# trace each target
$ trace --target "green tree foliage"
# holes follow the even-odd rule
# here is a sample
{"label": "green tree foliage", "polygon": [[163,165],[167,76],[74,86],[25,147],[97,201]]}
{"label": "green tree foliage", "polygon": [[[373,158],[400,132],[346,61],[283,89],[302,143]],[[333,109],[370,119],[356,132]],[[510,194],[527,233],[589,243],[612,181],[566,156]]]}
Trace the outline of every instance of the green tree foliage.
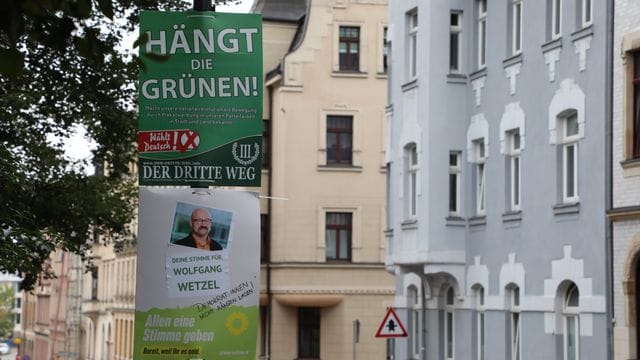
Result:
{"label": "green tree foliage", "polygon": [[[93,236],[102,235],[119,245],[133,238],[128,227],[136,206],[136,191],[129,168],[135,157],[135,138],[137,129],[136,100],[136,81],[139,62],[135,55],[122,50],[123,38],[137,27],[139,9],[177,10],[190,9],[192,1],[175,0],[4,0],[0,18],[0,272],[23,274],[22,288],[31,289],[40,276],[53,276],[43,266],[52,251],[57,248],[84,255],[91,244],[87,240]],[[88,176],[83,163],[72,163],[64,157],[62,145],[78,125],[85,127],[88,135],[99,145],[93,152],[98,164],[108,164],[103,171],[109,176]]]}
{"label": "green tree foliage", "polygon": [[13,329],[13,316],[12,311],[14,303],[14,291],[13,286],[0,286],[0,338],[3,338],[10,334]]}

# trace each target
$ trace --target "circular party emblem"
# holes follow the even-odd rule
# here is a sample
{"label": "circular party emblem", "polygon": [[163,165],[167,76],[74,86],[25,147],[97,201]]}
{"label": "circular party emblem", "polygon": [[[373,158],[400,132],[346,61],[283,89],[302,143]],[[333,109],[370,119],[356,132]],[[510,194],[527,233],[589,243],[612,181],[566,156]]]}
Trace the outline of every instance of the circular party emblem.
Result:
{"label": "circular party emblem", "polygon": [[226,323],[226,327],[231,334],[235,336],[241,335],[243,333],[248,329],[249,323],[247,316],[243,313],[239,312],[234,312],[228,316]]}

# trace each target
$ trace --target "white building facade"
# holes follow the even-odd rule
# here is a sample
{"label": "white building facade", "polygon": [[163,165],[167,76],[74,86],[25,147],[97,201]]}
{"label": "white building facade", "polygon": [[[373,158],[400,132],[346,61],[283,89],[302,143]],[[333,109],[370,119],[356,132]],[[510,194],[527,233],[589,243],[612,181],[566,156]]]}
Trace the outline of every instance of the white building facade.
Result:
{"label": "white building facade", "polygon": [[390,2],[391,71],[387,112],[388,132],[388,214],[386,267],[397,277],[395,305],[410,335],[395,342],[395,359],[607,359],[610,353],[609,258],[607,208],[607,139],[610,39],[608,38],[610,1],[568,0],[529,1],[525,0],[457,0],[442,2],[407,0]]}

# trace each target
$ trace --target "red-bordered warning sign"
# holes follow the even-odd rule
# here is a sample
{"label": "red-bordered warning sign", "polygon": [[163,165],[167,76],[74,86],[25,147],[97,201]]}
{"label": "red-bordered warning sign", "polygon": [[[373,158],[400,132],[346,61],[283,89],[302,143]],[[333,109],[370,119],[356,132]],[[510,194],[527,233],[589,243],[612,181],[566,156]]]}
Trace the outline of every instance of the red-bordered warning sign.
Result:
{"label": "red-bordered warning sign", "polygon": [[407,337],[408,334],[392,307],[390,307],[387,312],[385,317],[380,326],[376,334],[376,337],[388,338],[403,337]]}

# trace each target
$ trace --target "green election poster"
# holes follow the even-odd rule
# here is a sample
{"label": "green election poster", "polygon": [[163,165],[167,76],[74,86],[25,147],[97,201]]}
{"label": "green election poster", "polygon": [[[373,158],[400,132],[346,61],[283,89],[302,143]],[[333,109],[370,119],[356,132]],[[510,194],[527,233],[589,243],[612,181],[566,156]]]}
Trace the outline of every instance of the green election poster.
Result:
{"label": "green election poster", "polygon": [[194,11],[176,12],[142,11],[140,15],[140,57],[142,64],[139,76],[139,124],[138,141],[140,185],[260,186],[262,150],[262,37],[261,16],[256,14],[234,14]]}
{"label": "green election poster", "polygon": [[134,360],[173,360],[256,359],[259,292],[259,201],[257,193],[225,190],[198,190],[174,188],[140,188],[140,194],[134,347]]}

